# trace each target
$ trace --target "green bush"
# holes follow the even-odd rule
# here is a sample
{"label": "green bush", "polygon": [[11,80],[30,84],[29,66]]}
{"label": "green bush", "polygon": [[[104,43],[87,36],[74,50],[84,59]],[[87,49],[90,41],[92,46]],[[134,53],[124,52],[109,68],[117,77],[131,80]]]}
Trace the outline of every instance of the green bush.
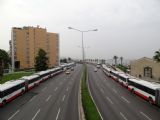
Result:
{"label": "green bush", "polygon": [[118,66],[117,64],[117,68],[118,68],[123,71],[126,72],[127,72],[128,68],[124,66],[119,64]]}

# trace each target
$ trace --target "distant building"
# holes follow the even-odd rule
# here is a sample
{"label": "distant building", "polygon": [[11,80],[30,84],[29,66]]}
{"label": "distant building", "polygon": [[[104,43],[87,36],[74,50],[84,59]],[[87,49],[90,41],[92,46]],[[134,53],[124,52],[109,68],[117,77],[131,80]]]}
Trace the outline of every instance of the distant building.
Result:
{"label": "distant building", "polygon": [[19,69],[25,69],[34,68],[35,62],[35,57],[36,57],[39,50],[40,49],[41,49],[45,50],[49,59],[49,67],[52,67],[59,64],[59,34],[55,33],[49,33],[45,28],[41,28],[39,26],[35,27],[25,27],[21,28],[13,27],[12,30],[12,40],[9,42],[10,46],[10,54],[12,57],[12,51],[11,53],[12,47],[12,42],[13,40],[14,52],[15,67]]}
{"label": "distant building", "polygon": [[160,81],[160,63],[157,62],[150,58],[143,57],[143,58],[136,60],[131,62],[131,72],[130,70],[131,75],[135,76],[136,77],[142,78],[146,80],[153,81]]}

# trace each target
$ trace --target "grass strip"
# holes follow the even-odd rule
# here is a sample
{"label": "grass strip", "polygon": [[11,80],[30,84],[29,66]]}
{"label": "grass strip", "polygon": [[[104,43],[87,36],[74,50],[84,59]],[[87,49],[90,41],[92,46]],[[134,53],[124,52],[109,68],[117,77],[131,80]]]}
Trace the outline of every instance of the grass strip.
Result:
{"label": "grass strip", "polygon": [[13,73],[4,75],[2,79],[0,80],[0,84],[4,83],[11,80],[15,80],[20,78],[24,76],[28,76],[34,73],[35,72],[15,72]]}
{"label": "grass strip", "polygon": [[94,103],[95,102],[93,102],[88,89],[87,82],[87,67],[85,64],[84,67],[82,80],[81,87],[82,101],[82,105],[83,107],[86,120],[101,120],[101,118]]}
{"label": "grass strip", "polygon": [[117,65],[117,69],[118,68],[124,72],[127,72],[128,68],[122,65]]}

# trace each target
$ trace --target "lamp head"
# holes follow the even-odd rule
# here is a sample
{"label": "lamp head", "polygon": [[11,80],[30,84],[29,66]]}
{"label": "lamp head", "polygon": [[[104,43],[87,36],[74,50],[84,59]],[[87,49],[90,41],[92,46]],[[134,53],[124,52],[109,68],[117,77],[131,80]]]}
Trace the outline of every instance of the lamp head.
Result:
{"label": "lamp head", "polygon": [[72,27],[68,27],[68,29],[74,29]]}
{"label": "lamp head", "polygon": [[98,29],[94,29],[93,31],[98,31]]}

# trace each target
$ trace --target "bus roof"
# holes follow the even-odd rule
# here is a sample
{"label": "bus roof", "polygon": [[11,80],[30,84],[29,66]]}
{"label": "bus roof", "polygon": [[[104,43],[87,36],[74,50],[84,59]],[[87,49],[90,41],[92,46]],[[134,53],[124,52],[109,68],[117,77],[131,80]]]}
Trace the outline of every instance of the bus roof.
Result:
{"label": "bus roof", "polygon": [[116,71],[112,69],[111,72],[112,72],[118,75],[119,74],[123,72]]}
{"label": "bus roof", "polygon": [[33,74],[35,75],[25,76],[19,79],[24,80],[30,80],[36,78],[40,77],[38,76],[40,75]]}
{"label": "bus roof", "polygon": [[108,71],[111,71],[112,69],[113,68],[107,67],[107,66],[103,64],[102,67]]}
{"label": "bus roof", "polygon": [[133,79],[128,79],[131,81],[139,84],[147,87],[153,89],[160,88],[160,84],[155,82],[151,82],[140,79],[132,78]]}
{"label": "bus roof", "polygon": [[130,78],[130,75],[123,73],[119,73],[119,76],[126,78]]}
{"label": "bus roof", "polygon": [[45,70],[47,71],[41,71],[37,73],[34,74],[36,75],[42,75],[50,72],[50,70]]}
{"label": "bus roof", "polygon": [[10,81],[3,83],[5,84],[0,84],[0,91],[3,91],[17,85],[25,82],[24,80],[12,80]]}

